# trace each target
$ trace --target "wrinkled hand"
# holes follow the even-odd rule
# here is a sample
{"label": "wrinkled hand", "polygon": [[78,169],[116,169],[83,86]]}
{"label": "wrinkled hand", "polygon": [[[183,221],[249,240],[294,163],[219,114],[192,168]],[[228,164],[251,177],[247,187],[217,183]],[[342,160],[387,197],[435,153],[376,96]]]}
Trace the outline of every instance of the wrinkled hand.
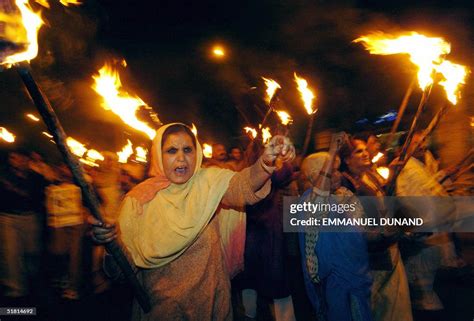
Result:
{"label": "wrinkled hand", "polygon": [[87,216],[87,220],[91,228],[91,237],[93,241],[99,244],[105,244],[110,242],[117,238],[117,228],[115,223],[103,223],[98,220],[92,216]]}
{"label": "wrinkled hand", "polygon": [[265,165],[273,167],[277,158],[278,158],[283,162],[287,162],[292,161],[295,157],[295,149],[289,138],[285,136],[277,135],[273,136],[269,143],[265,147],[265,149],[263,153],[262,158],[265,164]]}

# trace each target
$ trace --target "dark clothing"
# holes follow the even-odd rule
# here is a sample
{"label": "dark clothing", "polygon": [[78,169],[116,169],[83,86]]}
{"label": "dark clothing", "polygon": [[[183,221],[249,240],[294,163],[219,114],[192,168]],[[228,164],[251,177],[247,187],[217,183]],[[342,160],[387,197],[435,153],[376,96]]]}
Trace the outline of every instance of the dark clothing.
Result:
{"label": "dark clothing", "polygon": [[286,251],[285,240],[283,230],[283,223],[282,212],[283,214],[281,188],[287,185],[291,179],[292,170],[291,165],[285,163],[282,169],[274,172],[271,178],[272,184],[272,188],[270,193],[265,199],[254,205],[246,207],[247,217],[246,239],[245,250],[245,268],[243,272],[236,277],[235,284],[242,289],[253,289],[257,291],[259,295],[269,298],[275,299],[288,297],[290,293],[288,282],[288,275],[285,268],[286,264]]}

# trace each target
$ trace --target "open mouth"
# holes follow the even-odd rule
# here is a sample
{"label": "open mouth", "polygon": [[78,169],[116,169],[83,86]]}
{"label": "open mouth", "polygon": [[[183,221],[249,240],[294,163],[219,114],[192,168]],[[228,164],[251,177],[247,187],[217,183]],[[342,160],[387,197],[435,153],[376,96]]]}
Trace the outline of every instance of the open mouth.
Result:
{"label": "open mouth", "polygon": [[186,174],[188,169],[187,166],[180,166],[175,168],[175,172],[176,174],[181,176],[182,175]]}

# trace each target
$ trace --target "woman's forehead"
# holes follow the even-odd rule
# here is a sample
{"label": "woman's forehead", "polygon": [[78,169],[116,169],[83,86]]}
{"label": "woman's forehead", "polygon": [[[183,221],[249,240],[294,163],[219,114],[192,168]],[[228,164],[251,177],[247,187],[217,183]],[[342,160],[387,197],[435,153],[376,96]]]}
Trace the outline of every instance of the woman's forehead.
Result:
{"label": "woman's forehead", "polygon": [[183,132],[178,132],[176,133],[172,133],[168,135],[167,136],[165,142],[164,140],[163,146],[174,145],[180,146],[181,145],[193,145],[193,143],[192,139],[187,133]]}

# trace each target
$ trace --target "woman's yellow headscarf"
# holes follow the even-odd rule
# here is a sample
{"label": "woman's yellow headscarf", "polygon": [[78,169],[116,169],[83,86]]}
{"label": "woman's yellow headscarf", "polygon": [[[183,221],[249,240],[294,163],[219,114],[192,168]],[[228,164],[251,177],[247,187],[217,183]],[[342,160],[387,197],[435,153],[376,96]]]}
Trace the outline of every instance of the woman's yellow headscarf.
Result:
{"label": "woman's yellow headscarf", "polygon": [[193,176],[184,184],[173,184],[166,177],[163,170],[161,145],[163,135],[166,129],[173,125],[186,125],[179,123],[173,123],[161,127],[157,132],[152,149],[150,173],[153,177],[138,185],[127,195],[122,204],[118,222],[120,228],[122,241],[130,253],[136,265],[143,268],[153,268],[163,266],[180,256],[200,235],[211,219],[227,189],[230,181],[235,173],[227,169],[213,168],[201,168],[203,153],[200,145],[196,138],[196,165]]}

